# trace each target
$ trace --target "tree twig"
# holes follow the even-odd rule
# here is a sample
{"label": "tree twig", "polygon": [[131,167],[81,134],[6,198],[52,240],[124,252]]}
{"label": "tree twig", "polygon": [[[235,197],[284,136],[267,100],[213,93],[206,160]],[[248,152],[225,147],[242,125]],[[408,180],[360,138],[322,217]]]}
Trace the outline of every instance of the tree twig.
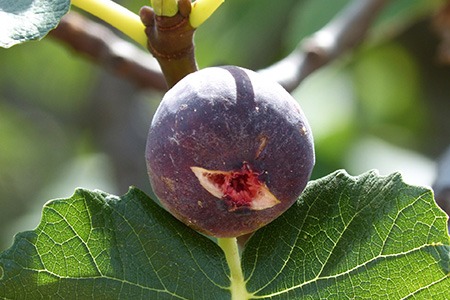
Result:
{"label": "tree twig", "polygon": [[271,66],[261,70],[259,72],[266,75],[280,83],[286,90],[291,91],[295,89],[302,81],[313,72],[326,64],[340,56],[347,51],[357,46],[361,43],[376,17],[388,0],[354,0],[324,27],[310,37],[302,41],[288,56]]}
{"label": "tree twig", "polygon": [[133,82],[137,85],[143,88],[150,88],[162,91],[167,89],[164,77],[156,60],[147,52],[120,37],[107,27],[93,21],[74,12],[71,12],[63,17],[57,28],[50,32],[49,36],[62,42],[77,52],[86,56],[93,61],[100,65]]}
{"label": "tree twig", "polygon": [[[308,38],[300,42],[293,52],[275,64],[259,71],[278,82],[288,91],[292,91],[308,76],[313,72],[361,43],[376,17],[388,0],[354,0],[340,13],[323,28]],[[106,67],[134,82],[139,86],[163,91],[167,89],[163,76],[158,65],[151,55],[116,35],[113,31],[78,14],[72,12],[63,18],[60,24],[50,35],[68,45],[76,51],[84,54],[97,63]]]}

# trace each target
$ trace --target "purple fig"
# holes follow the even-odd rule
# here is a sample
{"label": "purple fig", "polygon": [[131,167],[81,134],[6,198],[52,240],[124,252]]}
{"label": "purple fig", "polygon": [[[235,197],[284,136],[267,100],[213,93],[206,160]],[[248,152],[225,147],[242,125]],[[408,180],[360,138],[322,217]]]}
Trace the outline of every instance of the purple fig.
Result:
{"label": "purple fig", "polygon": [[255,231],[275,219],[292,205],[304,189],[310,177],[315,161],[312,133],[304,115],[296,100],[279,85],[252,71],[234,66],[205,68],[188,75],[166,93],[154,116],[147,140],[146,159],[150,181],[155,193],[165,207],[177,218],[200,232],[217,237],[235,237]]}

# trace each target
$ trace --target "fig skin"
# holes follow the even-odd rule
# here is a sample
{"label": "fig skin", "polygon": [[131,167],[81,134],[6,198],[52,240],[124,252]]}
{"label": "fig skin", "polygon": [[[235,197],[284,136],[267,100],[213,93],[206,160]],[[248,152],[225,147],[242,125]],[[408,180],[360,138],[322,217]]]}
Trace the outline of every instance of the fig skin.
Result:
{"label": "fig skin", "polygon": [[[252,71],[234,66],[206,68],[186,76],[166,93],[153,118],[148,135],[146,150],[146,160],[150,182],[155,193],[163,205],[177,218],[189,226],[205,234],[217,237],[236,237],[255,231],[275,219],[292,205],[304,189],[310,177],[315,161],[313,138],[305,116],[295,99],[279,85]],[[257,210],[246,207],[231,210],[225,201],[211,194],[200,183],[192,168],[222,171],[238,171],[246,164],[259,174],[258,179],[266,186],[279,202],[271,207]]]}

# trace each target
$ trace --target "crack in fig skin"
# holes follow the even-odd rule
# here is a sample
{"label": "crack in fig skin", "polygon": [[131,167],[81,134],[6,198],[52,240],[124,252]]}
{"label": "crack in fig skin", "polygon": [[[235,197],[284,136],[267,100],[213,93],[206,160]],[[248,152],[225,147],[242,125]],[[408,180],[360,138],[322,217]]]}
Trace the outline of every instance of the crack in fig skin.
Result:
{"label": "crack in fig skin", "polygon": [[247,162],[243,162],[241,170],[231,171],[226,171],[208,170],[198,167],[190,167],[194,173],[202,186],[215,197],[224,201],[227,205],[230,212],[240,209],[262,210],[272,207],[280,202],[270,191],[265,184],[259,179],[260,173],[253,171]]}
{"label": "crack in fig skin", "polygon": [[[195,229],[209,235],[220,237],[234,237],[252,232],[276,218],[293,204],[305,187],[311,174],[315,159],[311,131],[304,115],[296,101],[280,86],[251,71],[236,67],[216,67],[203,69],[187,76],[166,93],[153,119],[147,140],[146,157],[149,176],[153,189],[163,205],[176,217]],[[257,177],[278,202],[276,205],[265,204],[261,206],[233,208],[232,204],[223,199],[224,192],[214,194],[203,186],[192,167],[198,167],[208,171],[231,171],[242,170],[244,161],[252,170],[259,171]],[[167,182],[174,182],[174,188],[168,188]]]}

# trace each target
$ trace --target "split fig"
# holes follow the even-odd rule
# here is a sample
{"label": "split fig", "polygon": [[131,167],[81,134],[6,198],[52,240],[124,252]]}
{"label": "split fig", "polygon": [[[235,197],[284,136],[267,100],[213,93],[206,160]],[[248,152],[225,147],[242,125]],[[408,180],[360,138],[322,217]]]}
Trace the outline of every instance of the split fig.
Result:
{"label": "split fig", "polygon": [[279,85],[252,71],[234,66],[223,66],[202,69],[183,78],[165,94],[154,116],[147,139],[146,160],[150,182],[155,193],[163,205],[177,218],[191,227],[205,234],[217,237],[237,237],[254,231],[274,220],[294,203],[305,187],[310,177],[315,160],[312,134],[305,116],[296,100]]}

